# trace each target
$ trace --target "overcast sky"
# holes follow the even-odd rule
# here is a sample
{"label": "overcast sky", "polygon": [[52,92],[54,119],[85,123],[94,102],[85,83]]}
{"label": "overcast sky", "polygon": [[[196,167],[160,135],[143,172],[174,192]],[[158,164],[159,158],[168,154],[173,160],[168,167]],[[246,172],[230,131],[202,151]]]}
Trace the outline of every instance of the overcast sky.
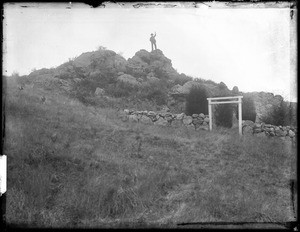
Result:
{"label": "overcast sky", "polygon": [[173,67],[180,73],[184,73],[193,77],[199,77],[205,79],[210,79],[218,83],[222,81],[231,89],[236,85],[242,92],[264,91],[282,95],[286,100],[296,101],[296,72],[291,61],[296,53],[293,49],[296,42],[293,33],[289,8],[250,8],[246,9],[230,8],[225,9],[187,8],[136,8],[130,7],[124,8],[120,7],[100,8],[93,9],[88,6],[72,4],[71,9],[66,9],[66,5],[47,5],[39,4],[39,7],[23,7],[19,4],[5,4],[4,9],[4,42],[3,46],[4,58],[4,74],[11,75],[14,71],[22,75],[29,74],[33,68],[39,69],[55,67],[84,52],[93,51],[102,46],[121,54],[127,59],[131,57],[142,48],[151,51],[150,34],[156,31],[157,48],[163,51],[164,55],[172,60]]}

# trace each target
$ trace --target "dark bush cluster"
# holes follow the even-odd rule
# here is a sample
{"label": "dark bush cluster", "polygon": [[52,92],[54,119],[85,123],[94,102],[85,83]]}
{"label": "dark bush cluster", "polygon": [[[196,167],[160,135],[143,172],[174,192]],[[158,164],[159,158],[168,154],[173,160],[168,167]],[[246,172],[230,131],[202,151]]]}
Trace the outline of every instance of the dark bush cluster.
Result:
{"label": "dark bush cluster", "polygon": [[274,105],[271,110],[267,115],[263,116],[261,120],[265,123],[274,125],[279,126],[284,126],[286,123],[287,114],[289,111],[287,105],[282,100],[279,106]]}
{"label": "dark bush cluster", "polygon": [[[250,120],[254,122],[255,122],[256,118],[256,111],[253,99],[252,98],[247,96],[243,96],[242,101],[242,120]],[[236,115],[237,120],[239,116],[238,113],[238,106],[236,106],[235,109]]]}
{"label": "dark bush cluster", "polygon": [[188,115],[197,114],[201,113],[208,114],[208,103],[207,98],[208,96],[205,87],[201,86],[195,86],[193,87],[192,87],[189,93],[186,98],[186,108],[185,113]]}

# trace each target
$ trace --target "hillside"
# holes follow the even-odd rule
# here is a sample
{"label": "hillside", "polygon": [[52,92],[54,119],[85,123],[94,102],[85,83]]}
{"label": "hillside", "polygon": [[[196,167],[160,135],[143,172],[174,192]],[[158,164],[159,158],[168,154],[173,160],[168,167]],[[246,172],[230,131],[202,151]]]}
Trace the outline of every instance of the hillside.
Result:
{"label": "hillside", "polygon": [[[285,228],[285,222],[295,220],[295,211],[291,199],[291,180],[296,179],[296,146],[293,140],[283,140],[279,138],[263,138],[252,136],[239,137],[235,129],[227,129],[219,128],[213,132],[189,130],[183,127],[177,128],[126,122],[122,121],[121,111],[114,107],[125,102],[109,99],[106,106],[85,104],[69,94],[77,83],[72,79],[55,77],[58,70],[67,68],[63,66],[54,70],[37,71],[28,76],[22,90],[18,88],[20,80],[8,77],[5,86],[5,117],[5,137],[4,152],[8,157],[8,181],[6,218],[9,226],[29,227],[106,228],[187,228],[182,223],[204,222],[212,223],[209,228],[213,227],[214,222],[232,222],[249,221],[258,223],[263,222],[264,228]],[[256,225],[246,225],[242,227],[252,227]],[[89,70],[82,69],[83,74]]]}
{"label": "hillside", "polygon": [[285,125],[290,125],[297,126],[296,113],[296,103],[285,102],[279,94],[275,96],[271,93],[259,92],[243,93],[236,87],[231,90],[227,88],[226,84],[222,82],[218,84],[213,81],[200,78],[193,78],[182,73],[180,74],[173,68],[172,62],[169,58],[165,57],[162,51],[158,49],[151,52],[141,49],[132,57],[127,60],[113,51],[102,48],[96,51],[84,53],[77,57],[61,65],[56,68],[36,70],[27,76],[19,77],[18,81],[20,85],[28,85],[29,87],[38,86],[47,90],[59,91],[61,93],[79,100],[85,104],[103,107],[134,108],[140,110],[159,110],[167,106],[173,112],[180,113],[185,111],[186,97],[193,86],[201,86],[206,89],[209,97],[242,95],[247,98],[251,98],[254,103],[256,112],[256,122],[261,122],[273,112],[276,108],[281,107],[285,113],[284,120]]}

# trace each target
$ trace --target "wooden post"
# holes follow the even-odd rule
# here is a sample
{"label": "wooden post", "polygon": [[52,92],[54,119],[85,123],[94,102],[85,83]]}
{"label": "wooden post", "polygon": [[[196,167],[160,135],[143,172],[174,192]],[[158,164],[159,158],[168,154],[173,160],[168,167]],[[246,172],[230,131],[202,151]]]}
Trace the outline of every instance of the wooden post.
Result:
{"label": "wooden post", "polygon": [[209,98],[208,102],[209,100],[208,106],[209,110],[208,108],[209,112],[209,128],[211,132],[212,130],[212,110],[211,101]]}
{"label": "wooden post", "polygon": [[239,134],[242,135],[242,100],[243,99],[239,98],[239,104],[238,102],[239,107],[238,105],[239,109]]}

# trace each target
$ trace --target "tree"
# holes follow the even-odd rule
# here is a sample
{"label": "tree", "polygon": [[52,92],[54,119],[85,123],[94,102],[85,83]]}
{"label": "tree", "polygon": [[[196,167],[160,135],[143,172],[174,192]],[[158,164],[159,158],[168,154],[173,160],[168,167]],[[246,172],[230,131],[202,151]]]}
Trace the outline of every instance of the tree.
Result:
{"label": "tree", "polygon": [[[231,104],[219,104],[221,105],[217,105],[215,111],[215,115],[216,125],[225,127],[230,128],[232,127],[233,106],[232,104]],[[225,83],[221,82],[220,81],[218,88],[219,86],[219,96],[215,96],[218,97],[223,97],[231,95],[231,93],[228,89]]]}
{"label": "tree", "polygon": [[[253,99],[252,98],[247,96],[243,96],[242,101],[242,120],[250,120],[254,122],[255,122],[256,118],[256,110]],[[236,117],[238,120],[238,107],[235,108],[236,113]]]}
{"label": "tree", "polygon": [[190,90],[190,91],[186,98],[186,110],[185,110],[187,115],[197,114],[201,113],[206,114],[208,113],[208,109],[207,92],[204,86],[193,86]]}
{"label": "tree", "polygon": [[221,126],[229,128],[233,127],[232,126],[232,122],[233,110],[233,106],[230,104],[221,104],[216,106],[215,115],[216,124],[217,126]]}
{"label": "tree", "polygon": [[285,125],[286,113],[288,110],[283,100],[282,100],[278,106],[274,105],[272,108],[271,112],[267,115],[263,116],[262,121],[265,123],[274,125],[278,126],[281,125],[281,126]]}

